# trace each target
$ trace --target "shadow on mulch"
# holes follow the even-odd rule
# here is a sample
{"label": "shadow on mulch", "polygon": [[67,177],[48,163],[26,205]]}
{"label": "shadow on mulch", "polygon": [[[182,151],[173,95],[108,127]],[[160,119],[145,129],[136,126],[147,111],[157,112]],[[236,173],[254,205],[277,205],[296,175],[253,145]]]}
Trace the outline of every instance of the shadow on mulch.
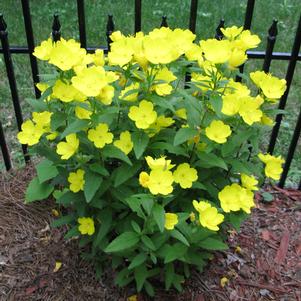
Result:
{"label": "shadow on mulch", "polygon": [[[51,229],[49,225],[53,219],[52,210],[55,205],[52,201],[43,202],[27,205],[23,203],[25,189],[34,172],[32,167],[26,169],[0,175],[0,300],[50,300],[61,301],[91,300],[118,301],[127,300],[128,291],[118,289],[113,285],[114,271],[107,271],[100,281],[95,279],[93,268],[80,258],[79,250],[76,240],[63,240],[64,231],[60,229]],[[261,196],[257,194],[257,206],[253,211],[252,218],[245,222],[239,234],[231,231],[229,240],[230,246],[229,251],[216,253],[217,254],[203,274],[193,273],[191,279],[185,283],[185,288],[183,293],[158,291],[155,300],[192,301],[266,301],[270,300],[289,301],[301,301],[301,192],[294,190],[284,190],[277,188],[267,188],[274,196],[274,201],[270,203],[261,203]],[[223,277],[227,277],[228,283],[222,288],[219,281]],[[62,266],[58,271],[54,272],[55,262],[62,262]],[[137,301],[143,301],[150,300],[143,296],[138,296]]]}

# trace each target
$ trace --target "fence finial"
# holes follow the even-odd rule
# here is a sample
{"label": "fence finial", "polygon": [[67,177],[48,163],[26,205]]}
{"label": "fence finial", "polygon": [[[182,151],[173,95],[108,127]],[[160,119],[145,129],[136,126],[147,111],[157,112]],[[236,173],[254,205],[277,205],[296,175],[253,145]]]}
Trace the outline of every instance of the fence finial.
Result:
{"label": "fence finial", "polygon": [[7,25],[5,21],[4,20],[3,14],[0,14],[0,31],[6,31],[7,27]]}
{"label": "fence finial", "polygon": [[57,13],[53,15],[52,32],[52,37],[54,42],[55,40],[55,42],[59,40],[60,40],[61,36],[61,31],[60,33],[61,25],[59,20],[59,16]]}
{"label": "fence finial", "polygon": [[271,39],[275,39],[278,33],[278,29],[277,26],[278,20],[276,19],[274,19],[272,24],[268,31],[268,38]]}
{"label": "fence finial", "polygon": [[108,16],[107,26],[106,24],[106,30],[107,42],[108,52],[110,49],[110,45],[112,41],[110,38],[110,35],[114,32],[115,26],[113,18],[113,16],[114,15],[110,14]]}
{"label": "fence finial", "polygon": [[215,37],[218,40],[222,40],[224,36],[221,30],[221,28],[224,28],[225,22],[225,20],[223,19],[221,19],[218,26],[217,25]]}
{"label": "fence finial", "polygon": [[168,27],[167,18],[167,16],[165,15],[163,16],[162,17],[162,21],[160,27]]}

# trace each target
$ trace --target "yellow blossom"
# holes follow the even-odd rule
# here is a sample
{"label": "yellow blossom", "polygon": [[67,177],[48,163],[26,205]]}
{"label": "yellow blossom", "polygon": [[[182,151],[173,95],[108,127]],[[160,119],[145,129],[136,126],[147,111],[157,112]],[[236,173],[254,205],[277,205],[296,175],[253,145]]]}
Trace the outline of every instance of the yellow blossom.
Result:
{"label": "yellow blossom", "polygon": [[149,136],[152,137],[159,132],[160,132],[161,129],[166,128],[172,125],[175,121],[170,117],[166,117],[163,115],[159,116],[158,116],[153,124],[151,124],[148,130],[149,132]]}
{"label": "yellow blossom", "polygon": [[157,169],[151,171],[149,176],[149,180],[147,186],[150,191],[153,195],[162,194],[162,195],[166,195],[170,194],[173,190],[173,188],[172,184],[174,179],[173,178],[172,172],[168,170]]}
{"label": "yellow blossom", "polygon": [[230,280],[226,277],[222,277],[220,280],[220,284],[223,289],[229,281]]}
{"label": "yellow blossom", "polygon": [[137,128],[143,129],[147,129],[153,123],[154,123],[157,117],[157,113],[154,110],[153,104],[151,102],[144,100],[143,100],[139,103],[139,107],[135,106],[131,106],[128,115],[130,119],[134,121]]}
{"label": "yellow blossom", "polygon": [[51,38],[50,38],[47,40],[42,42],[41,45],[35,47],[33,54],[35,56],[39,59],[44,60],[48,60],[50,57],[51,52],[53,48],[53,42]]}
{"label": "yellow blossom", "polygon": [[102,88],[100,93],[96,98],[102,102],[102,103],[106,105],[110,105],[112,102],[114,95],[114,87],[110,85],[108,85]]}
{"label": "yellow blossom", "polygon": [[210,203],[209,203],[205,201],[199,201],[199,202],[195,200],[194,199],[192,203],[194,207],[199,213],[211,207]]}
{"label": "yellow blossom", "polygon": [[148,157],[145,157],[147,163],[151,170],[169,170],[171,169],[176,165],[172,164],[171,165],[171,160],[166,160],[165,158],[167,157],[161,157],[157,159],[154,159],[150,156],[146,156]]}
{"label": "yellow blossom", "polygon": [[218,213],[218,212],[217,208],[211,206],[200,212],[199,213],[199,218],[200,224],[204,227],[209,229],[213,231],[218,231],[219,229],[218,225],[222,223],[224,219],[224,218],[223,214]]}
{"label": "yellow blossom", "polygon": [[187,120],[187,112],[185,108],[180,108],[182,109],[179,109],[175,112],[176,116],[177,116],[185,120]]}
{"label": "yellow blossom", "polygon": [[192,211],[189,216],[191,222],[194,222],[196,218],[195,215],[194,211],[193,213]]}
{"label": "yellow blossom", "polygon": [[80,191],[81,189],[83,192],[85,182],[84,177],[85,172],[81,169],[79,169],[75,172],[70,172],[68,177],[68,181],[70,184],[69,188],[72,192],[76,193]]}
{"label": "yellow blossom", "polygon": [[135,82],[124,88],[120,93],[120,99],[128,101],[132,101],[133,102],[137,100],[139,91],[139,86],[140,86],[138,82]]}
{"label": "yellow blossom", "polygon": [[34,112],[32,113],[32,117],[33,121],[36,123],[36,126],[45,131],[45,132],[50,130],[50,127],[51,117],[53,113],[48,111],[45,111],[41,112]]}
{"label": "yellow blossom", "polygon": [[148,188],[149,178],[149,174],[148,174],[145,172],[141,172],[139,175],[139,182],[142,187],[147,188]]}
{"label": "yellow blossom", "polygon": [[220,201],[223,211],[229,213],[227,212],[234,211],[239,211],[240,209],[240,200],[241,186],[235,183],[234,184],[228,185],[223,188],[218,194],[218,197]]}
{"label": "yellow blossom", "polygon": [[[75,109],[75,114],[77,118],[82,119],[90,119],[91,116],[93,112],[90,110],[86,108],[84,108],[80,106],[76,106]],[[89,108],[90,106],[89,102],[88,101],[87,103],[86,103]]]}
{"label": "yellow blossom", "polygon": [[241,180],[242,186],[248,189],[249,190],[258,190],[258,187],[256,186],[258,183],[258,182],[255,178],[254,176],[249,176],[245,174],[241,174]]}
{"label": "yellow blossom", "polygon": [[66,136],[66,142],[60,142],[58,143],[56,152],[60,155],[62,160],[66,160],[73,156],[77,150],[79,146],[79,140],[76,135],[77,134],[70,134]]}
{"label": "yellow blossom", "polygon": [[228,137],[231,135],[231,131],[230,126],[223,123],[222,121],[218,120],[213,120],[209,126],[205,129],[205,133],[207,137],[211,140],[221,144],[226,142]]}
{"label": "yellow blossom", "polygon": [[115,140],[113,144],[127,155],[130,153],[133,148],[133,143],[131,139],[131,135],[129,131],[125,131],[120,134],[120,138],[119,140]]}
{"label": "yellow blossom", "polygon": [[252,35],[250,31],[251,30],[244,30],[239,36],[237,40],[234,41],[234,43],[235,47],[245,50],[255,48],[257,47],[261,40],[260,39],[257,35]]}
{"label": "yellow blossom", "polygon": [[207,60],[215,64],[226,63],[224,62],[228,61],[231,55],[231,44],[229,41],[225,40],[207,39],[209,40],[201,40],[200,45],[206,59]]}
{"label": "yellow blossom", "polygon": [[234,69],[238,67],[243,64],[247,60],[247,56],[245,52],[246,51],[244,51],[240,49],[234,48],[231,52],[231,53],[230,57],[228,61],[228,65],[230,69]]}
{"label": "yellow blossom", "polygon": [[239,82],[236,82],[232,79],[230,79],[227,84],[225,91],[225,95],[231,94],[235,94],[241,97],[245,96],[249,96],[250,95],[250,91],[247,86]]}
{"label": "yellow blossom", "polygon": [[237,93],[233,93],[235,94],[227,94],[222,96],[222,108],[221,112],[226,115],[231,116],[232,116],[238,113],[241,105],[241,98],[239,94]]}
{"label": "yellow blossom", "polygon": [[179,165],[178,165],[176,170],[173,173],[174,181],[180,185],[183,189],[191,188],[192,187],[192,183],[196,181],[198,179],[197,170],[191,167],[190,166],[188,163],[183,163]]}
{"label": "yellow blossom", "polygon": [[70,84],[64,83],[63,81],[59,80],[58,79],[53,87],[52,97],[55,98],[57,98],[64,102],[70,102],[74,100],[75,100],[75,95],[79,92]]}
{"label": "yellow blossom", "polygon": [[196,61],[204,59],[203,58],[203,56],[201,48],[199,45],[193,43],[189,49],[185,52],[185,56],[186,56],[188,60],[192,61]]}
{"label": "yellow blossom", "polygon": [[267,76],[264,80],[260,82],[260,87],[265,96],[269,99],[279,99],[285,92],[287,87],[286,84],[286,80],[284,79],[280,79],[276,77],[272,76]]}
{"label": "yellow blossom", "polygon": [[261,118],[261,124],[269,126],[273,126],[274,124],[274,120],[270,118],[270,117],[263,113],[262,117]]}
{"label": "yellow blossom", "polygon": [[90,129],[88,132],[88,139],[93,142],[96,147],[101,149],[102,148],[107,144],[108,144],[112,143],[113,139],[113,135],[110,131],[109,133],[109,128],[107,124],[105,123],[99,123],[95,129]]}
{"label": "yellow blossom", "polygon": [[95,230],[94,221],[92,218],[88,217],[81,217],[77,220],[79,224],[78,229],[81,234],[84,235],[86,234],[90,236],[94,234]]}
{"label": "yellow blossom", "polygon": [[284,162],[284,161],[281,156],[276,157],[269,154],[263,155],[265,154],[260,153],[258,156],[261,161],[265,163],[265,174],[266,176],[275,180],[279,180],[280,178],[280,176],[283,170],[282,165]]}
{"label": "yellow blossom", "polygon": [[241,98],[241,104],[239,108],[239,113],[242,118],[246,124],[251,125],[255,122],[260,122],[261,119],[263,114],[261,110],[260,109],[261,104],[263,103],[263,99],[259,96],[258,97],[254,98],[250,96],[246,96]]}
{"label": "yellow blossom", "polygon": [[104,51],[101,49],[97,49],[94,54],[93,57],[93,61],[96,66],[103,66],[105,64],[104,55]]}
{"label": "yellow blossom", "polygon": [[221,28],[221,30],[223,34],[227,39],[232,40],[236,38],[236,37],[240,35],[240,34],[243,30],[243,27],[231,26],[233,27]]}
{"label": "yellow blossom", "polygon": [[21,127],[21,131],[18,133],[17,137],[20,143],[23,144],[27,144],[30,146],[34,145],[38,143],[41,137],[44,132],[44,130],[36,125],[30,120],[24,121]]}
{"label": "yellow blossom", "polygon": [[165,228],[168,230],[173,230],[175,226],[178,222],[178,218],[177,214],[171,213],[165,213]]}

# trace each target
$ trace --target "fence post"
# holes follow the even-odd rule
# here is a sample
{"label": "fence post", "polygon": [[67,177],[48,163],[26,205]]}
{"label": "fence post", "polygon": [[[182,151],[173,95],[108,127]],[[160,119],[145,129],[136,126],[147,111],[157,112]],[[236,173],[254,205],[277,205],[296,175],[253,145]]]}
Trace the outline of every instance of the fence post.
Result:
{"label": "fence post", "polygon": [[196,30],[197,11],[198,5],[198,0],[191,0],[190,11],[189,28],[194,34]]}
{"label": "fence post", "polygon": [[[21,131],[21,128],[23,121],[22,113],[18,94],[16,82],[13,65],[10,50],[8,38],[7,26],[5,22],[2,14],[0,14],[0,36],[3,52],[7,75],[9,82],[9,83],[14,110],[17,123],[18,130]],[[28,162],[30,158],[27,152],[27,145],[22,145],[22,149],[25,161],[26,162]]]}
{"label": "fence post", "polygon": [[165,14],[163,17],[162,15],[162,20],[160,26],[161,27],[168,27],[167,18],[167,17]]}
{"label": "fence post", "polygon": [[[291,57],[286,74],[287,88],[280,100],[278,108],[280,110],[284,110],[285,108],[289,92],[292,81],[299,52],[301,43],[301,14],[299,20],[299,21],[297,29],[293,46],[292,50]],[[276,116],[276,122],[273,128],[268,149],[268,153],[273,154],[274,149],[275,147],[276,141],[280,127],[283,115],[282,113],[281,113]]]}
{"label": "fence post", "polygon": [[87,47],[86,40],[86,30],[85,17],[85,13],[84,0],[77,0],[77,4],[78,20],[79,31],[80,39],[80,43],[82,48],[86,48]]}
{"label": "fence post", "polygon": [[215,39],[220,40],[222,40],[224,36],[221,30],[221,28],[224,28],[225,22],[225,20],[223,19],[221,19],[219,24],[216,29]]}
{"label": "fence post", "polygon": [[11,169],[12,167],[9,151],[7,145],[5,138],[5,137],[1,121],[0,122],[0,144],[3,157],[3,158],[5,165],[7,171]]}
{"label": "fence post", "polygon": [[142,4],[142,0],[135,0],[135,23],[134,32],[136,33],[140,31],[141,31],[141,18]]}
{"label": "fence post", "polygon": [[53,18],[52,29],[52,38],[54,42],[56,42],[60,40],[61,36],[60,28],[61,28],[60,22],[59,20],[59,16],[58,14],[54,14]]}
{"label": "fence post", "polygon": [[29,1],[27,0],[22,0],[21,2],[22,4],[23,16],[28,47],[30,62],[33,80],[35,95],[37,99],[42,95],[36,85],[39,81],[39,79],[38,74],[39,74],[37,61],[36,57],[32,54],[34,50],[35,46],[33,31],[31,19]]}
{"label": "fence post", "polygon": [[108,19],[106,27],[107,44],[108,52],[110,51],[110,45],[112,42],[111,37],[110,39],[110,35],[114,32],[115,26],[113,19],[113,15],[109,14],[108,17]]}

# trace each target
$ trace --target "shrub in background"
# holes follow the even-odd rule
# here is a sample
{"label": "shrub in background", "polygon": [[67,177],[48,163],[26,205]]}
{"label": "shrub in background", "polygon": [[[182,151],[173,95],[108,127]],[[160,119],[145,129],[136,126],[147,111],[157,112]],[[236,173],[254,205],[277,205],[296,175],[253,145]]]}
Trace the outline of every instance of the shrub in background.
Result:
{"label": "shrub in background", "polygon": [[[41,82],[37,85],[43,94],[39,100],[28,99],[34,110],[31,119],[24,122],[18,138],[21,143],[31,145],[30,152],[44,158],[36,167],[37,175],[29,184],[26,194],[26,202],[47,199],[52,193],[58,205],[67,208],[67,214],[54,221],[54,226],[69,225],[66,238],[78,237],[80,247],[88,245],[83,257],[92,261],[99,276],[104,266],[111,264],[118,272],[115,282],[122,287],[135,280],[138,291],[144,288],[149,295],[154,295],[153,279],[165,281],[166,290],[173,286],[180,291],[185,277],[189,277],[192,265],[202,271],[213,250],[226,250],[227,231],[233,227],[237,229],[254,206],[254,192],[263,180],[263,168],[267,177],[277,180],[282,172],[282,158],[260,153],[258,142],[264,131],[273,124],[274,104],[286,90],[286,82],[262,71],[251,72],[250,77],[241,74],[244,84],[234,80],[239,73],[237,68],[247,60],[246,50],[257,46],[261,40],[247,30],[234,26],[223,30],[224,40],[207,39],[194,44],[195,35],[188,30],[163,28],[156,29],[145,36],[142,32],[127,37],[118,32],[112,34],[111,50],[106,57],[101,49],[90,55],[75,41],[62,39],[54,44],[50,38],[33,51],[36,57],[53,65],[53,74],[41,75]],[[246,85],[253,81],[253,93]],[[189,73],[192,78],[185,82]]]}

